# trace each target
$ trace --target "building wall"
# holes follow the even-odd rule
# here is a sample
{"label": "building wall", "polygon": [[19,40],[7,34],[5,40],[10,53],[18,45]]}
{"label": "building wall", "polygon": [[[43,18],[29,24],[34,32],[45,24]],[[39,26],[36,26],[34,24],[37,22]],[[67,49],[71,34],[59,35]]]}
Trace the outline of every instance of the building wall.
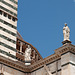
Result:
{"label": "building wall", "polygon": [[31,75],[44,75],[46,72],[44,68],[41,68],[31,73]]}
{"label": "building wall", "polygon": [[[61,75],[61,60],[56,60],[58,61],[55,61],[46,65],[48,69],[52,74],[53,75]],[[32,73],[31,75],[48,75],[47,70],[43,67],[33,72]]]}
{"label": "building wall", "polygon": [[5,75],[24,75],[26,74],[22,72],[12,68],[4,65],[0,64],[0,73],[3,73]]}
{"label": "building wall", "polygon": [[39,69],[38,69],[31,73],[33,74],[30,75],[48,75],[48,72],[49,70],[52,75],[75,75],[75,54],[70,52],[66,52],[68,53],[65,53],[61,55],[61,59],[55,61],[51,63],[47,64],[46,65],[48,69],[48,71],[43,67]]}
{"label": "building wall", "polygon": [[70,66],[69,64],[70,68],[70,73],[71,75],[75,75],[75,55],[72,53],[70,53]]}
{"label": "building wall", "polygon": [[[9,59],[16,60],[16,41],[17,29],[16,31],[17,25],[17,6],[18,0],[0,0],[0,55],[5,57]],[[62,54],[60,59],[57,60],[46,64],[46,66],[45,68],[43,64],[43,67],[40,67],[35,70],[30,74],[31,73],[25,73],[21,71],[16,69],[9,66],[3,65],[5,64],[0,64],[0,73],[3,73],[5,75],[50,75],[48,74],[49,72],[53,75],[75,75],[75,53],[74,53],[69,52]]]}
{"label": "building wall", "polygon": [[[17,28],[17,10],[18,4],[17,6],[18,0],[0,0],[0,55],[5,56],[8,58],[9,56],[7,55],[11,55],[10,59],[14,60],[16,59],[13,59],[16,58],[16,42]],[[13,57],[14,57],[15,58],[11,58]]]}

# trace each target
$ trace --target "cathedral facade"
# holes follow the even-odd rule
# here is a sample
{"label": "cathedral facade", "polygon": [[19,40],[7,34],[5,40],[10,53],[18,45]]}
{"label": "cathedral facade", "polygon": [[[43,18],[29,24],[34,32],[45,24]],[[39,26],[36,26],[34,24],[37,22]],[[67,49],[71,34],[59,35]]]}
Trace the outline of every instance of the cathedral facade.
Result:
{"label": "cathedral facade", "polygon": [[[75,75],[75,45],[72,45],[70,41],[71,40],[67,40],[69,36],[66,38],[66,35],[65,37],[64,35],[65,39],[62,43],[63,43],[63,46],[55,50],[55,53],[43,59],[39,52],[38,51],[34,46],[27,42],[23,40],[23,39],[17,30],[17,14],[18,0],[0,0],[0,75]],[[66,29],[66,24],[65,27]],[[67,34],[69,35],[69,33]]]}

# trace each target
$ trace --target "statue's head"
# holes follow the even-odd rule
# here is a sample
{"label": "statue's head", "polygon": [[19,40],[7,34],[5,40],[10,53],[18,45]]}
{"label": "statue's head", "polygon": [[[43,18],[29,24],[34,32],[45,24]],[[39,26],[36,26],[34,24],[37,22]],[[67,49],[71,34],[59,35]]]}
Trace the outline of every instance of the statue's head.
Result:
{"label": "statue's head", "polygon": [[28,45],[28,48],[30,48],[30,45]]}
{"label": "statue's head", "polygon": [[67,26],[67,23],[63,24],[66,26]]}

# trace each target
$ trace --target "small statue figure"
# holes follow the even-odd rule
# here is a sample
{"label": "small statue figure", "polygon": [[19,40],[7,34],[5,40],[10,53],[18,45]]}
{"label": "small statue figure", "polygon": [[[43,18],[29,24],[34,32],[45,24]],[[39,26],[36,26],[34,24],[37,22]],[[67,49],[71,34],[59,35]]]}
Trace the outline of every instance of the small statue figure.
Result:
{"label": "small statue figure", "polygon": [[31,60],[31,48],[29,44],[27,49],[26,47],[25,54],[25,60]]}
{"label": "small statue figure", "polygon": [[63,29],[64,41],[66,40],[70,41],[69,36],[70,38],[70,30],[66,23],[65,22],[65,27]]}

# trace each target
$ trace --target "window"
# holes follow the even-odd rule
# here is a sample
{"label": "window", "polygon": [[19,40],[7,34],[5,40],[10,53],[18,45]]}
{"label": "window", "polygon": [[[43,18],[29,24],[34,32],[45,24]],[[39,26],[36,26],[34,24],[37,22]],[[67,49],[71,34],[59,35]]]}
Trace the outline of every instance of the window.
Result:
{"label": "window", "polygon": [[15,18],[13,16],[12,20],[15,21]]}
{"label": "window", "polygon": [[7,17],[7,13],[4,13],[4,16]]}
{"label": "window", "polygon": [[2,16],[2,11],[0,9],[0,13]]}
{"label": "window", "polygon": [[[8,17],[8,19],[11,19],[12,17],[12,21],[16,22],[14,21],[18,20],[14,17],[13,17],[5,12],[4,12],[0,10],[0,14],[3,15],[4,17]],[[3,13],[4,14],[2,14],[2,13]],[[16,29],[16,28],[15,27],[15,29]]]}
{"label": "window", "polygon": [[11,17],[12,16],[8,15],[8,18],[11,19]]}

